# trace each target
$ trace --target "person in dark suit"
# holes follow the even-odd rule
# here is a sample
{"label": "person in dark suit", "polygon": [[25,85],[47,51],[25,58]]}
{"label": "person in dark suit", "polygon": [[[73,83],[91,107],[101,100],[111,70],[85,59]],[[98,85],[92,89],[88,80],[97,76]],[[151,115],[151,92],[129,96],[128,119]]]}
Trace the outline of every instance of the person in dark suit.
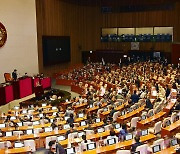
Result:
{"label": "person in dark suit", "polygon": [[132,145],[131,150],[133,152],[135,152],[137,147],[143,144],[144,143],[140,142],[140,137],[139,136],[135,136],[134,141],[135,139],[135,143]]}
{"label": "person in dark suit", "polygon": [[13,72],[12,71],[12,76],[13,80],[17,80],[17,70],[15,68]]}
{"label": "person in dark suit", "polygon": [[146,108],[151,109],[153,109],[153,106],[149,98],[147,98],[146,101]]}
{"label": "person in dark suit", "polygon": [[166,98],[170,95],[170,90],[167,84],[166,87],[166,94],[165,92]]}
{"label": "person in dark suit", "polygon": [[131,95],[131,99],[133,104],[138,102],[139,101],[139,97],[136,93],[136,90],[135,90],[133,95]]}
{"label": "person in dark suit", "polygon": [[72,124],[74,123],[70,124],[70,130],[67,131],[65,135],[66,137],[67,138],[68,138],[68,134],[73,133],[78,131],[74,129],[74,124]]}
{"label": "person in dark suit", "polygon": [[112,119],[114,113],[117,111],[114,107],[113,105],[112,108],[109,115]]}
{"label": "person in dark suit", "polygon": [[74,123],[74,116],[71,112],[70,116],[71,117],[67,119],[67,123],[72,124]]}

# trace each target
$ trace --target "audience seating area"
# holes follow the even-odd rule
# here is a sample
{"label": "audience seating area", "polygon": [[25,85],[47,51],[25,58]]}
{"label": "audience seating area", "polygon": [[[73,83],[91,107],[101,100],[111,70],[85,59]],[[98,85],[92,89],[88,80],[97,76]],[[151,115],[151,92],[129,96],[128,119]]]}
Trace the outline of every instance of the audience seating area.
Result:
{"label": "audience seating area", "polygon": [[[33,152],[42,147],[52,150],[57,150],[57,144],[60,144],[68,154],[73,153],[82,154],[110,153],[123,154],[138,153],[142,154],[155,153],[175,153],[179,146],[180,135],[179,133],[180,127],[179,96],[179,86],[178,69],[174,68],[170,65],[164,66],[158,63],[145,62],[141,63],[136,63],[120,67],[113,64],[89,63],[87,65],[78,67],[64,72],[60,72],[55,75],[57,84],[66,85],[70,85],[73,91],[78,92],[81,96],[59,103],[58,107],[49,105],[51,100],[45,100],[41,106],[30,106],[27,108],[21,108],[17,106],[10,110],[7,114],[2,113],[0,118],[0,153],[18,153]],[[49,142],[54,141],[52,146]]]}

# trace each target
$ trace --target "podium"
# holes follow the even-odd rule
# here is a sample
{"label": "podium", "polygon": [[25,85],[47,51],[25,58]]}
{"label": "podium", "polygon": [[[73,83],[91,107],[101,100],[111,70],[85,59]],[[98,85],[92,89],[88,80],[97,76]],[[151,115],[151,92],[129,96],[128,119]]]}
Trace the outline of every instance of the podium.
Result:
{"label": "podium", "polygon": [[40,86],[34,87],[34,90],[35,96],[38,100],[39,97],[40,99],[43,94],[44,94],[44,90],[41,84]]}
{"label": "podium", "polygon": [[45,78],[40,78],[40,84],[42,85],[43,89],[50,89],[51,87],[51,78],[49,77],[43,77]]}
{"label": "podium", "polygon": [[15,81],[14,80],[12,84],[13,84],[14,99],[19,99],[27,96],[32,94],[32,78],[30,77],[27,77],[23,78],[19,78],[19,80]]}
{"label": "podium", "polygon": [[0,86],[0,105],[4,105],[9,102],[14,100],[13,87],[12,85],[8,85],[4,86]]}

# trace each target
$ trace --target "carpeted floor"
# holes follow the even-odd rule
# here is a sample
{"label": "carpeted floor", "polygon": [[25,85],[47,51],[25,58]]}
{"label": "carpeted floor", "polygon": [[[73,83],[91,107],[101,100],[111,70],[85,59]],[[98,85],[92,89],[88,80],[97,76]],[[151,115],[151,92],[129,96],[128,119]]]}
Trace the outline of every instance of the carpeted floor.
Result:
{"label": "carpeted floor", "polygon": [[[19,106],[19,103],[25,101],[34,97],[35,97],[35,94],[32,94],[32,95],[25,97],[24,98],[15,100],[5,105],[1,106],[0,107],[0,115],[2,112],[7,113],[8,111],[9,110],[13,108],[15,107],[13,106]],[[65,86],[57,85],[56,86],[55,81],[56,80],[52,79],[52,88],[63,90],[67,91],[71,93],[71,98],[79,96],[79,94],[72,92],[70,86]]]}

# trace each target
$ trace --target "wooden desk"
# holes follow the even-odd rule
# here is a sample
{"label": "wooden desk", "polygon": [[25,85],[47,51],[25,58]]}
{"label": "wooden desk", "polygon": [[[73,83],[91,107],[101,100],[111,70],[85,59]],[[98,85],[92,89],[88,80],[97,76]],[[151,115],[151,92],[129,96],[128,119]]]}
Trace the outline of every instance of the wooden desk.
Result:
{"label": "wooden desk", "polygon": [[[128,140],[130,141],[118,142],[117,144],[105,146],[96,148],[96,149],[83,152],[83,154],[89,154],[104,153],[110,153],[114,151],[116,151],[121,148],[125,148],[124,147],[127,149],[130,149],[131,145],[133,144],[134,140]],[[156,139],[156,136],[152,134],[149,134],[145,136],[141,136],[140,138],[141,142],[143,142],[154,139],[155,137]]]}
{"label": "wooden desk", "polygon": [[[108,110],[108,111],[100,113],[100,117],[103,119],[110,114],[110,110]],[[123,109],[124,109],[125,105],[127,105],[127,102],[115,108],[115,110],[119,111]]]}
{"label": "wooden desk", "polygon": [[138,122],[137,123],[137,128],[144,129],[145,129],[152,125],[158,120],[161,118],[163,118],[166,113],[167,112],[161,112],[163,111],[160,112],[156,114],[151,117],[148,118],[144,120],[142,120]]}
{"label": "wooden desk", "polygon": [[163,110],[165,112],[169,113],[172,108],[174,107],[176,100],[177,99],[172,99],[168,104]]}
{"label": "wooden desk", "polygon": [[87,108],[85,107],[89,104],[85,103],[82,103],[84,104],[77,105],[73,107],[75,111],[76,112],[78,112],[80,109]]}
{"label": "wooden desk", "polygon": [[[33,129],[45,127],[50,127],[51,125],[51,123],[46,123],[48,124],[44,124],[29,126],[22,126],[18,127],[17,131],[18,130],[23,130],[24,131],[28,129]],[[15,130],[15,127],[4,127],[6,128],[1,128],[2,131],[6,132],[7,131],[11,131]],[[63,121],[59,121],[61,122],[58,122],[58,124],[64,124],[67,122]]]}
{"label": "wooden desk", "polygon": [[161,137],[163,137],[167,135],[168,136],[172,136],[175,132],[176,134],[176,129],[177,131],[180,127],[180,120],[179,120],[175,122],[171,124],[171,125],[164,128],[162,128],[161,133]]}
{"label": "wooden desk", "polygon": [[30,152],[31,150],[31,148],[29,147],[23,147],[21,148],[15,148],[4,150],[5,149],[0,149],[0,154],[16,154]]}
{"label": "wooden desk", "polygon": [[[44,138],[48,136],[50,136],[64,134],[68,131],[66,130],[58,130],[58,132],[55,131],[49,132],[40,133],[36,135],[37,134],[33,134],[27,135],[28,134],[17,136],[12,136],[8,137],[4,136],[5,137],[0,137],[0,142],[3,141],[11,141],[22,140],[31,139],[40,138]],[[44,127],[48,127],[52,124],[49,123],[47,124],[42,125],[28,126],[22,126],[20,130],[24,130],[24,131],[28,129],[40,128]],[[101,122],[99,123],[95,123],[90,126],[93,128],[94,128],[102,126],[105,123]],[[14,127],[11,127],[7,128],[2,128],[3,132],[4,130],[11,131],[16,129]],[[75,128],[79,131],[85,130],[84,129],[88,126],[86,125],[87,126],[82,126]]]}
{"label": "wooden desk", "polygon": [[[103,138],[107,137],[110,133],[110,131],[104,131],[106,132],[99,133],[88,135],[87,134],[87,139],[90,140],[96,141],[97,140],[102,137]],[[68,144],[68,139],[58,142],[64,147],[66,147]],[[80,139],[79,137],[79,141],[82,141],[81,137]],[[116,133],[119,133],[117,130]],[[74,143],[77,141],[72,142]]]}
{"label": "wooden desk", "polygon": [[175,146],[168,148],[156,153],[157,154],[175,154],[176,153],[175,148]]}
{"label": "wooden desk", "polygon": [[132,118],[136,115],[141,113],[145,108],[145,106],[141,106],[141,107],[131,112],[117,118],[117,122],[122,123],[123,123],[128,120]]}

